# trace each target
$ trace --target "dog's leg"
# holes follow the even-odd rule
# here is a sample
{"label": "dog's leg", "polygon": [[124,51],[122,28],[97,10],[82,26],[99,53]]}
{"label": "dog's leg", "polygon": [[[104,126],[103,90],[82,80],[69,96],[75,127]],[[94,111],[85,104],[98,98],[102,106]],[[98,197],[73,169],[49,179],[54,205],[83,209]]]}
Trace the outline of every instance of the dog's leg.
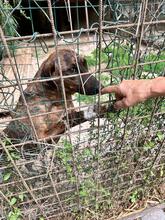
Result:
{"label": "dog's leg", "polygon": [[[73,127],[87,121],[89,121],[98,117],[98,116],[100,117],[104,117],[107,112],[109,112],[110,109],[109,104],[104,104],[99,107],[96,105],[89,106],[87,109],[77,112],[75,111],[71,113],[68,114],[69,121],[70,127]],[[66,120],[66,117],[63,119]]]}

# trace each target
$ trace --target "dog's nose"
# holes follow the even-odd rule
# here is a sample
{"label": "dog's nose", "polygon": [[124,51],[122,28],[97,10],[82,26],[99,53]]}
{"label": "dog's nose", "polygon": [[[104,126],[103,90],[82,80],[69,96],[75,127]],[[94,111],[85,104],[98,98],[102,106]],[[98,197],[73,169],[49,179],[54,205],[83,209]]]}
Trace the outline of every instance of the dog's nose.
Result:
{"label": "dog's nose", "polygon": [[102,89],[103,87],[104,86],[100,85],[100,82],[92,75],[84,75],[83,77],[82,75],[82,79],[84,83],[83,87],[84,85],[84,89],[83,91],[81,87],[81,89],[80,93],[84,93],[84,91],[85,89],[85,94],[88,95],[95,95],[99,93],[99,88]]}
{"label": "dog's nose", "polygon": [[101,91],[104,87],[101,83],[100,87],[99,84],[96,88],[96,94],[98,94],[100,89]]}
{"label": "dog's nose", "polygon": [[[103,89],[103,85],[99,85],[99,82],[98,84],[90,88],[91,91],[90,92],[91,95],[94,95],[99,93],[99,90]],[[89,90],[88,93],[89,95]]]}
{"label": "dog's nose", "polygon": [[99,87],[95,89],[96,94],[100,93],[99,92]]}

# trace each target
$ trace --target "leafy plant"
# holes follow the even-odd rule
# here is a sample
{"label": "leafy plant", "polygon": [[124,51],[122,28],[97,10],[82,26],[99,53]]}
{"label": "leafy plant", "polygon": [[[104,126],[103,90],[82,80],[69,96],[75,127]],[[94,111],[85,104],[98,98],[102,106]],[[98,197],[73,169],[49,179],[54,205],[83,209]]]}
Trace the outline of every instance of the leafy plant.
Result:
{"label": "leafy plant", "polygon": [[158,140],[161,141],[162,141],[164,137],[164,133],[160,131],[158,131],[157,134]]}
{"label": "leafy plant", "polygon": [[0,1],[0,24],[2,25],[4,32],[6,36],[16,36],[18,34],[16,30],[18,24],[16,20],[13,16],[13,15],[10,14],[13,9],[9,2],[7,1]]}
{"label": "leafy plant", "polygon": [[[10,154],[13,160],[17,160],[20,159],[20,154],[16,151],[11,151]],[[10,160],[8,157],[8,162]]]}
{"label": "leafy plant", "polygon": [[[106,64],[108,68],[126,66],[132,64],[134,60],[131,51],[132,50],[131,45],[126,45],[115,42],[111,45],[103,49],[101,55],[101,63],[105,63]],[[149,64],[145,64],[143,68],[143,71],[147,72],[151,72],[158,73],[163,72],[165,68],[165,63],[163,62],[159,62],[161,63],[153,64],[155,63]],[[143,55],[141,59],[141,62],[149,62],[153,61],[164,60],[165,58],[165,52],[162,51],[161,53],[157,54],[153,52],[148,54]],[[95,66],[98,62],[98,49],[95,49],[90,55],[86,56],[86,57],[89,67]],[[129,70],[124,71],[124,78],[128,77],[133,73],[132,69],[127,69]],[[116,76],[116,74],[120,74],[121,70],[114,70],[113,72]]]}
{"label": "leafy plant", "polygon": [[22,203],[24,201],[25,195],[24,194],[20,194],[18,197]]}
{"label": "leafy plant", "polygon": [[71,143],[66,140],[64,140],[63,145],[63,149],[59,149],[57,152],[57,157],[59,158],[66,169],[66,170],[68,177],[70,177],[72,181],[74,180],[73,171],[72,158],[73,160],[72,155],[73,147]]}
{"label": "leafy plant", "polygon": [[[143,70],[147,72],[150,72],[159,73],[165,70],[165,62],[160,62],[162,63],[155,63],[157,64],[151,63],[153,64],[148,64],[144,65],[144,66]],[[165,52],[160,52],[162,53],[158,54],[151,53],[145,56],[145,57],[144,61],[147,62],[162,60],[165,60]]]}
{"label": "leafy plant", "polygon": [[11,172],[8,172],[4,174],[3,179],[5,181],[9,180],[11,176]]}
{"label": "leafy plant", "polygon": [[10,206],[12,206],[17,202],[17,198],[16,197],[12,197],[14,198],[11,198],[10,202]]}
{"label": "leafy plant", "polygon": [[[13,9],[9,2],[10,1],[0,1],[0,24],[2,27],[5,35],[11,37],[16,36],[18,35],[17,30],[17,28],[18,24],[16,20],[12,14],[10,14]],[[3,55],[4,49],[4,47],[1,42],[0,45],[0,60],[4,54]],[[15,49],[14,43],[10,42],[11,43],[8,43],[9,48],[11,51]]]}
{"label": "leafy plant", "polygon": [[147,141],[144,145],[144,149],[147,150],[152,149],[154,147],[155,143],[151,141]]}
{"label": "leafy plant", "polygon": [[135,190],[130,196],[130,202],[132,203],[136,203],[139,198],[139,195],[138,190]]}
{"label": "leafy plant", "polygon": [[[74,200],[77,196],[79,196],[81,205],[92,205],[92,206],[96,205],[95,202],[95,195],[97,187],[96,181],[95,181],[93,177],[89,177],[88,179],[84,178],[85,179],[81,178],[81,179],[79,187],[79,195],[77,195],[77,192],[69,198],[70,202]],[[63,149],[59,149],[56,153],[56,155],[61,161],[63,166],[65,167],[68,179],[72,185],[72,183],[76,181],[75,180],[73,169],[73,147],[71,143],[65,140],[63,142]],[[78,154],[76,154],[74,159],[77,166],[77,172],[78,170],[80,177],[82,172],[83,176],[84,174],[88,174],[90,175],[93,171],[93,167],[91,166],[93,162],[96,158],[94,157],[96,156],[94,152],[92,152],[91,148],[85,148]],[[108,201],[110,201],[110,195],[109,191],[104,188],[103,186],[99,185],[98,190],[98,195],[102,197],[107,198]],[[100,206],[98,203],[97,205],[98,209]],[[108,206],[110,203],[107,202]]]}
{"label": "leafy plant", "polygon": [[21,212],[19,208],[14,208],[13,211],[10,211],[7,217],[7,220],[20,220],[21,218]]}

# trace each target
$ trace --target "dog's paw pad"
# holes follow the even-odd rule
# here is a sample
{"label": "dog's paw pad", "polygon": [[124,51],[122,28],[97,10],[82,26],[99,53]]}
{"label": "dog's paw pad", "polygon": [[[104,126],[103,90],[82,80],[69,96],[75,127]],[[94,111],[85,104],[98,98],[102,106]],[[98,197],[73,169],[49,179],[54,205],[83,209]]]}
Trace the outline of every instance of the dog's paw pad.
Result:
{"label": "dog's paw pad", "polygon": [[87,110],[84,111],[84,118],[88,120],[95,118],[97,115],[95,111],[93,110],[95,110],[94,106],[89,106]]}

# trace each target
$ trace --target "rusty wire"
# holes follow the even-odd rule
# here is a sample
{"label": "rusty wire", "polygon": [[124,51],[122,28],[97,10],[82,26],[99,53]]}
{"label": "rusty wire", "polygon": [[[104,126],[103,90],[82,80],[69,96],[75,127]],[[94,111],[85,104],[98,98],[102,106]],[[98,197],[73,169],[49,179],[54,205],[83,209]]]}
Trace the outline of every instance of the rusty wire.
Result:
{"label": "rusty wire", "polygon": [[[81,48],[85,44],[94,44],[93,52],[96,61],[94,66],[80,76],[88,74],[98,75],[100,86],[103,81],[115,84],[120,82],[124,78],[128,79],[143,78],[154,78],[158,76],[164,76],[165,68],[165,56],[164,52],[165,48],[164,29],[165,18],[162,11],[165,4],[164,0],[152,1],[148,0],[140,1],[99,1],[95,3],[85,0],[80,3],[67,0],[63,6],[58,5],[58,1],[51,4],[51,0],[47,0],[47,6],[42,8],[35,0],[35,5],[30,8],[31,13],[37,6],[47,18],[47,22],[51,24],[51,29],[49,33],[38,33],[33,30],[32,34],[25,36],[3,36],[4,32],[0,31],[2,38],[0,44],[6,47],[10,62],[8,65],[2,60],[0,65],[3,69],[0,91],[2,95],[2,103],[5,102],[5,110],[13,111],[15,105],[16,89],[23,96],[22,86],[26,86],[36,83],[49,82],[53,80],[60,79],[62,87],[64,105],[66,116],[66,133],[54,136],[62,139],[58,142],[47,143],[53,136],[43,139],[24,140],[19,143],[7,144],[11,141],[6,137],[1,137],[0,156],[0,195],[3,201],[0,212],[0,219],[6,219],[20,211],[19,217],[23,219],[76,219],[80,218],[87,219],[115,219],[126,208],[132,207],[134,198],[139,209],[139,202],[144,203],[149,198],[164,198],[159,189],[165,178],[165,165],[164,161],[165,155],[165,138],[164,134],[165,126],[165,112],[164,98],[148,101],[128,110],[115,113],[110,112],[106,118],[99,118],[87,124],[78,126],[76,130],[70,128],[68,112],[72,110],[80,110],[85,109],[94,104],[100,106],[106,103],[114,103],[114,97],[108,97],[105,102],[101,96],[85,103],[79,99],[78,106],[68,108],[66,98],[64,80],[75,75],[62,76],[61,62],[58,58],[60,76],[42,79],[23,78],[18,68],[19,65],[27,65],[19,63],[14,54],[15,63],[12,62],[12,58],[9,51],[11,41],[15,44],[17,49],[25,46],[25,39],[28,47],[33,49],[36,55],[35,60],[40,66],[39,53],[46,53],[38,39],[42,39],[46,48],[54,48],[57,54],[61,47],[69,47],[81,54]],[[0,119],[0,124],[2,128],[11,122],[29,118],[34,131],[33,119],[40,116],[49,115],[59,112],[30,113],[25,98],[24,103],[27,108],[27,116],[15,118],[8,117]],[[57,31],[55,13],[61,7],[67,11],[69,27],[68,31]],[[76,18],[72,14],[75,7],[77,11],[77,19],[82,16],[78,14],[80,7],[84,9],[85,26],[74,27]],[[5,75],[5,68],[11,66],[16,77],[12,79]],[[8,105],[8,96],[11,88],[15,90],[12,95],[14,100]],[[95,13],[97,19],[91,23],[91,10]],[[29,144],[37,145],[36,149],[28,149]],[[124,47],[125,53],[121,61],[120,54]],[[6,24],[14,12],[15,8],[7,18]],[[47,37],[51,38],[51,44],[47,45]],[[84,42],[80,41],[83,36],[87,37]],[[15,7],[19,11],[21,2]],[[32,15],[30,24],[34,25]],[[27,9],[22,7],[25,13]],[[77,98],[73,97],[76,103]],[[126,56],[128,60],[124,62]],[[0,107],[3,112],[4,107]],[[87,60],[91,58],[87,56]]]}

